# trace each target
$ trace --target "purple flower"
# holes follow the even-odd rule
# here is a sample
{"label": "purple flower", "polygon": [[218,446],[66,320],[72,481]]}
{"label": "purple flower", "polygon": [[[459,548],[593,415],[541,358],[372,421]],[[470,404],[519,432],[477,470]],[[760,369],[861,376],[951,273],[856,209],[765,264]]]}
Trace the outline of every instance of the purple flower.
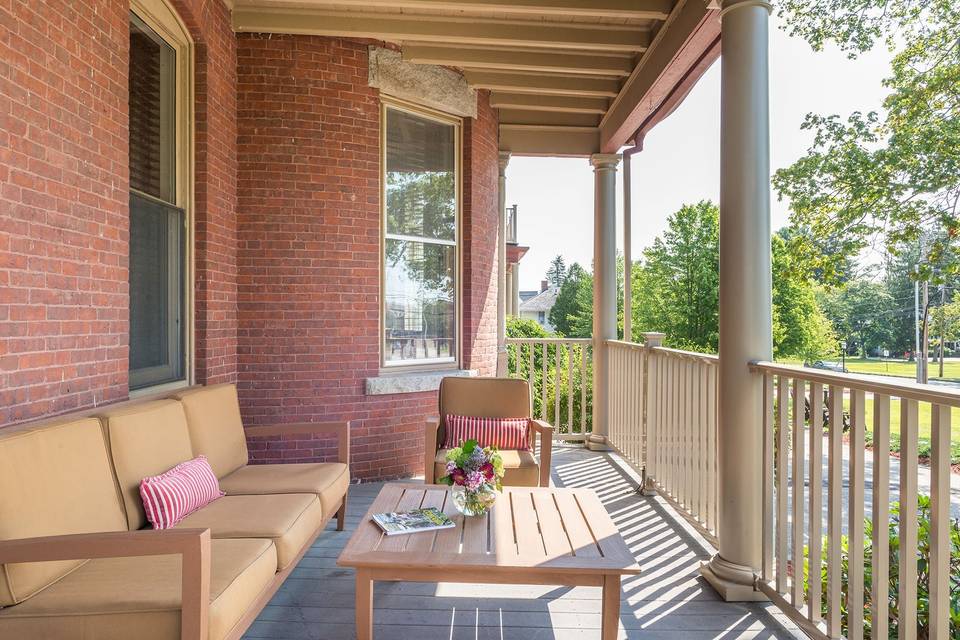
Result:
{"label": "purple flower", "polygon": [[466,476],[466,480],[465,485],[468,490],[475,491],[479,489],[484,483],[484,475],[478,471],[471,471]]}

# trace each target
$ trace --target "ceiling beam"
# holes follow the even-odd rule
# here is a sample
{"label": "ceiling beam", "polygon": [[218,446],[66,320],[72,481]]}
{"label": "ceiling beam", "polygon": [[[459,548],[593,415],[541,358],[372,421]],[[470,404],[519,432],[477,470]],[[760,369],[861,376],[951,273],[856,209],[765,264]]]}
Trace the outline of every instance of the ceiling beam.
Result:
{"label": "ceiling beam", "polygon": [[581,157],[588,156],[599,151],[599,130],[592,127],[522,125],[500,124],[500,150],[519,155],[563,157]]}
{"label": "ceiling beam", "polygon": [[396,14],[351,12],[328,12],[319,10],[275,8],[270,9],[236,8],[233,12],[234,31],[301,34],[379,39],[390,41],[414,41],[485,46],[520,46],[542,48],[555,48],[633,53],[645,50],[651,38],[647,30],[562,25],[540,21],[525,23]]}
{"label": "ceiling beam", "polygon": [[597,55],[532,51],[507,51],[492,49],[429,46],[429,45],[407,45],[403,46],[403,58],[412,62],[453,66],[468,70],[476,69],[544,72],[597,75],[613,77],[624,77],[630,75],[633,65],[631,58],[605,55]]}
{"label": "ceiling beam", "polygon": [[619,81],[611,78],[593,78],[552,75],[539,75],[476,70],[468,71],[464,74],[468,83],[475,88],[518,93],[527,93],[539,95],[614,97],[619,93]]}
{"label": "ceiling beam", "polygon": [[561,112],[535,111],[512,109],[499,109],[498,113],[500,124],[546,125],[561,126],[588,127],[594,128],[598,127],[601,117],[597,114],[592,114]]}
{"label": "ceiling beam", "polygon": [[[434,11],[492,12],[522,16],[572,16],[635,19],[665,20],[669,14],[673,0],[363,0],[363,6]],[[342,6],[345,0],[236,0],[237,6],[276,6],[319,7]]]}
{"label": "ceiling beam", "polygon": [[[603,153],[614,153],[630,141],[634,134],[668,99],[679,86],[691,86],[691,73],[703,73],[719,52],[720,23],[717,10],[711,9],[703,2],[686,2],[673,13],[658,33],[650,49],[641,59],[600,123]],[[704,64],[704,55],[715,57]]]}
{"label": "ceiling beam", "polygon": [[497,108],[513,108],[526,110],[560,112],[602,114],[606,112],[608,105],[607,99],[603,98],[581,97],[555,96],[493,92],[490,97],[490,106]]}

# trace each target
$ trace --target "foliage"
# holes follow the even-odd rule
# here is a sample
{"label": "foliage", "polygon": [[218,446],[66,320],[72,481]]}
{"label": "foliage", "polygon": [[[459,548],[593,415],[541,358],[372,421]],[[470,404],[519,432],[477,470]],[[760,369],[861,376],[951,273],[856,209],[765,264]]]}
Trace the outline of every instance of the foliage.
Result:
{"label": "foliage", "polygon": [[916,281],[914,273],[916,264],[920,261],[921,251],[918,243],[911,243],[900,246],[895,254],[890,254],[884,259],[883,282],[891,299],[892,306],[886,318],[890,333],[888,346],[893,353],[901,354],[915,351],[915,332],[916,322],[914,305]]}
{"label": "foliage", "polygon": [[476,491],[486,485],[490,485],[498,491],[502,491],[502,480],[505,470],[501,455],[496,447],[480,447],[478,441],[474,439],[470,439],[463,442],[461,446],[449,449],[446,455],[446,475],[439,479],[439,483],[450,485],[464,486],[467,490]]}
{"label": "foliage", "polygon": [[[892,75],[883,82],[890,92],[884,102],[885,114],[854,112],[845,121],[836,115],[808,114],[802,127],[815,133],[808,154],[775,174],[773,184],[780,197],[791,199],[791,223],[807,231],[790,244],[801,260],[834,278],[838,258],[853,256],[876,241],[882,241],[891,254],[931,232],[917,277],[934,283],[957,273],[960,263],[955,252],[960,225],[960,90],[960,40],[960,4],[953,0],[784,0],[779,6],[791,32],[807,39],[816,49],[833,40],[853,56],[869,49],[882,38],[891,50],[897,43],[905,43],[892,60]],[[825,254],[810,238],[833,238],[838,242],[835,254]],[[935,272],[933,265],[939,263],[944,266]]]}
{"label": "foliage", "polygon": [[568,273],[564,258],[558,254],[551,262],[546,273],[546,279],[551,287],[561,287],[564,283],[568,275]]}
{"label": "foliage", "polygon": [[892,343],[893,334],[889,320],[894,309],[894,302],[884,284],[867,280],[855,280],[838,289],[820,289],[819,294],[819,302],[825,313],[832,320],[836,335],[848,343],[848,350],[857,349],[866,357],[870,348],[879,348]]}
{"label": "foliage", "polygon": [[[928,496],[919,496],[917,514],[918,521],[917,578],[917,638],[929,638],[929,590],[931,559],[931,502]],[[887,592],[889,615],[887,636],[892,639],[898,638],[899,614],[899,579],[900,569],[899,558],[900,546],[899,542],[900,508],[898,502],[891,505],[891,516],[888,528],[889,552],[889,576]],[[949,579],[950,609],[950,638],[960,637],[960,522],[952,519],[949,524],[950,550]],[[872,520],[864,519],[864,637],[871,637],[872,621],[870,614],[872,606],[873,549],[872,541],[873,527]],[[849,625],[847,603],[847,596],[849,584],[849,538],[844,535],[840,539],[841,555],[841,630],[844,637],[848,637]],[[823,553],[821,565],[821,593],[826,595],[828,583],[827,560],[829,540],[825,537],[822,545]],[[810,575],[809,548],[804,548],[803,584],[805,596],[809,598]],[[825,597],[820,604],[823,616],[829,613]]]}
{"label": "foliage", "polygon": [[934,307],[931,312],[930,335],[938,337],[942,335],[945,341],[954,341],[960,339],[960,299],[951,302],[945,305]]}
{"label": "foliage", "polygon": [[[592,309],[592,276],[576,262],[568,268],[554,305],[549,314],[549,321],[559,335],[569,337],[590,337],[589,333],[585,336],[578,336],[573,333],[572,322],[583,314],[583,310],[578,306],[586,299],[591,300],[588,309]],[[582,288],[586,291],[581,293]]]}
{"label": "foliage", "polygon": [[799,358],[807,362],[813,362],[835,354],[837,342],[832,325],[818,304],[813,286],[809,278],[793,264],[794,258],[788,250],[786,241],[776,234],[772,240],[773,304],[773,338],[775,358],[792,357]]}

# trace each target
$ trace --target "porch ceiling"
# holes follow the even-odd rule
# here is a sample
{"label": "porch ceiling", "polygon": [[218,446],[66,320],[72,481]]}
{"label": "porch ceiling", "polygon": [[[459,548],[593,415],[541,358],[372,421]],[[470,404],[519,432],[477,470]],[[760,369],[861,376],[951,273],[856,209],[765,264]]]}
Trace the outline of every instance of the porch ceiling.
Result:
{"label": "porch ceiling", "polygon": [[719,18],[706,0],[364,0],[352,3],[334,0],[232,0],[235,31],[306,34],[378,39],[400,45],[405,61],[459,68],[472,87],[491,90],[491,105],[500,111],[500,149],[521,155],[587,155],[597,152],[614,152],[629,141],[640,127],[664,116],[662,112],[676,106],[678,98],[719,53]]}

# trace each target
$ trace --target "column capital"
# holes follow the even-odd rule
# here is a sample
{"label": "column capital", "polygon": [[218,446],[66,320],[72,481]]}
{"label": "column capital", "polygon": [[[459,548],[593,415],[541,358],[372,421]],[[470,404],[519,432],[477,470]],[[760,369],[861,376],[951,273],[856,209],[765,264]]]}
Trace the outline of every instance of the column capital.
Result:
{"label": "column capital", "polygon": [[773,8],[769,1],[763,0],[722,0],[721,5],[720,18],[736,9],[751,7],[760,7],[766,9],[769,15],[773,13]]}
{"label": "column capital", "polygon": [[615,170],[621,159],[620,154],[611,154],[597,153],[590,156],[590,164],[594,166],[595,170],[608,169]]}
{"label": "column capital", "polygon": [[644,339],[644,345],[648,347],[657,347],[662,346],[662,342],[665,337],[665,333],[659,332],[645,332],[641,334]]}
{"label": "column capital", "polygon": [[508,164],[511,158],[511,153],[507,151],[500,151],[499,154],[498,161],[499,175],[504,175]]}

